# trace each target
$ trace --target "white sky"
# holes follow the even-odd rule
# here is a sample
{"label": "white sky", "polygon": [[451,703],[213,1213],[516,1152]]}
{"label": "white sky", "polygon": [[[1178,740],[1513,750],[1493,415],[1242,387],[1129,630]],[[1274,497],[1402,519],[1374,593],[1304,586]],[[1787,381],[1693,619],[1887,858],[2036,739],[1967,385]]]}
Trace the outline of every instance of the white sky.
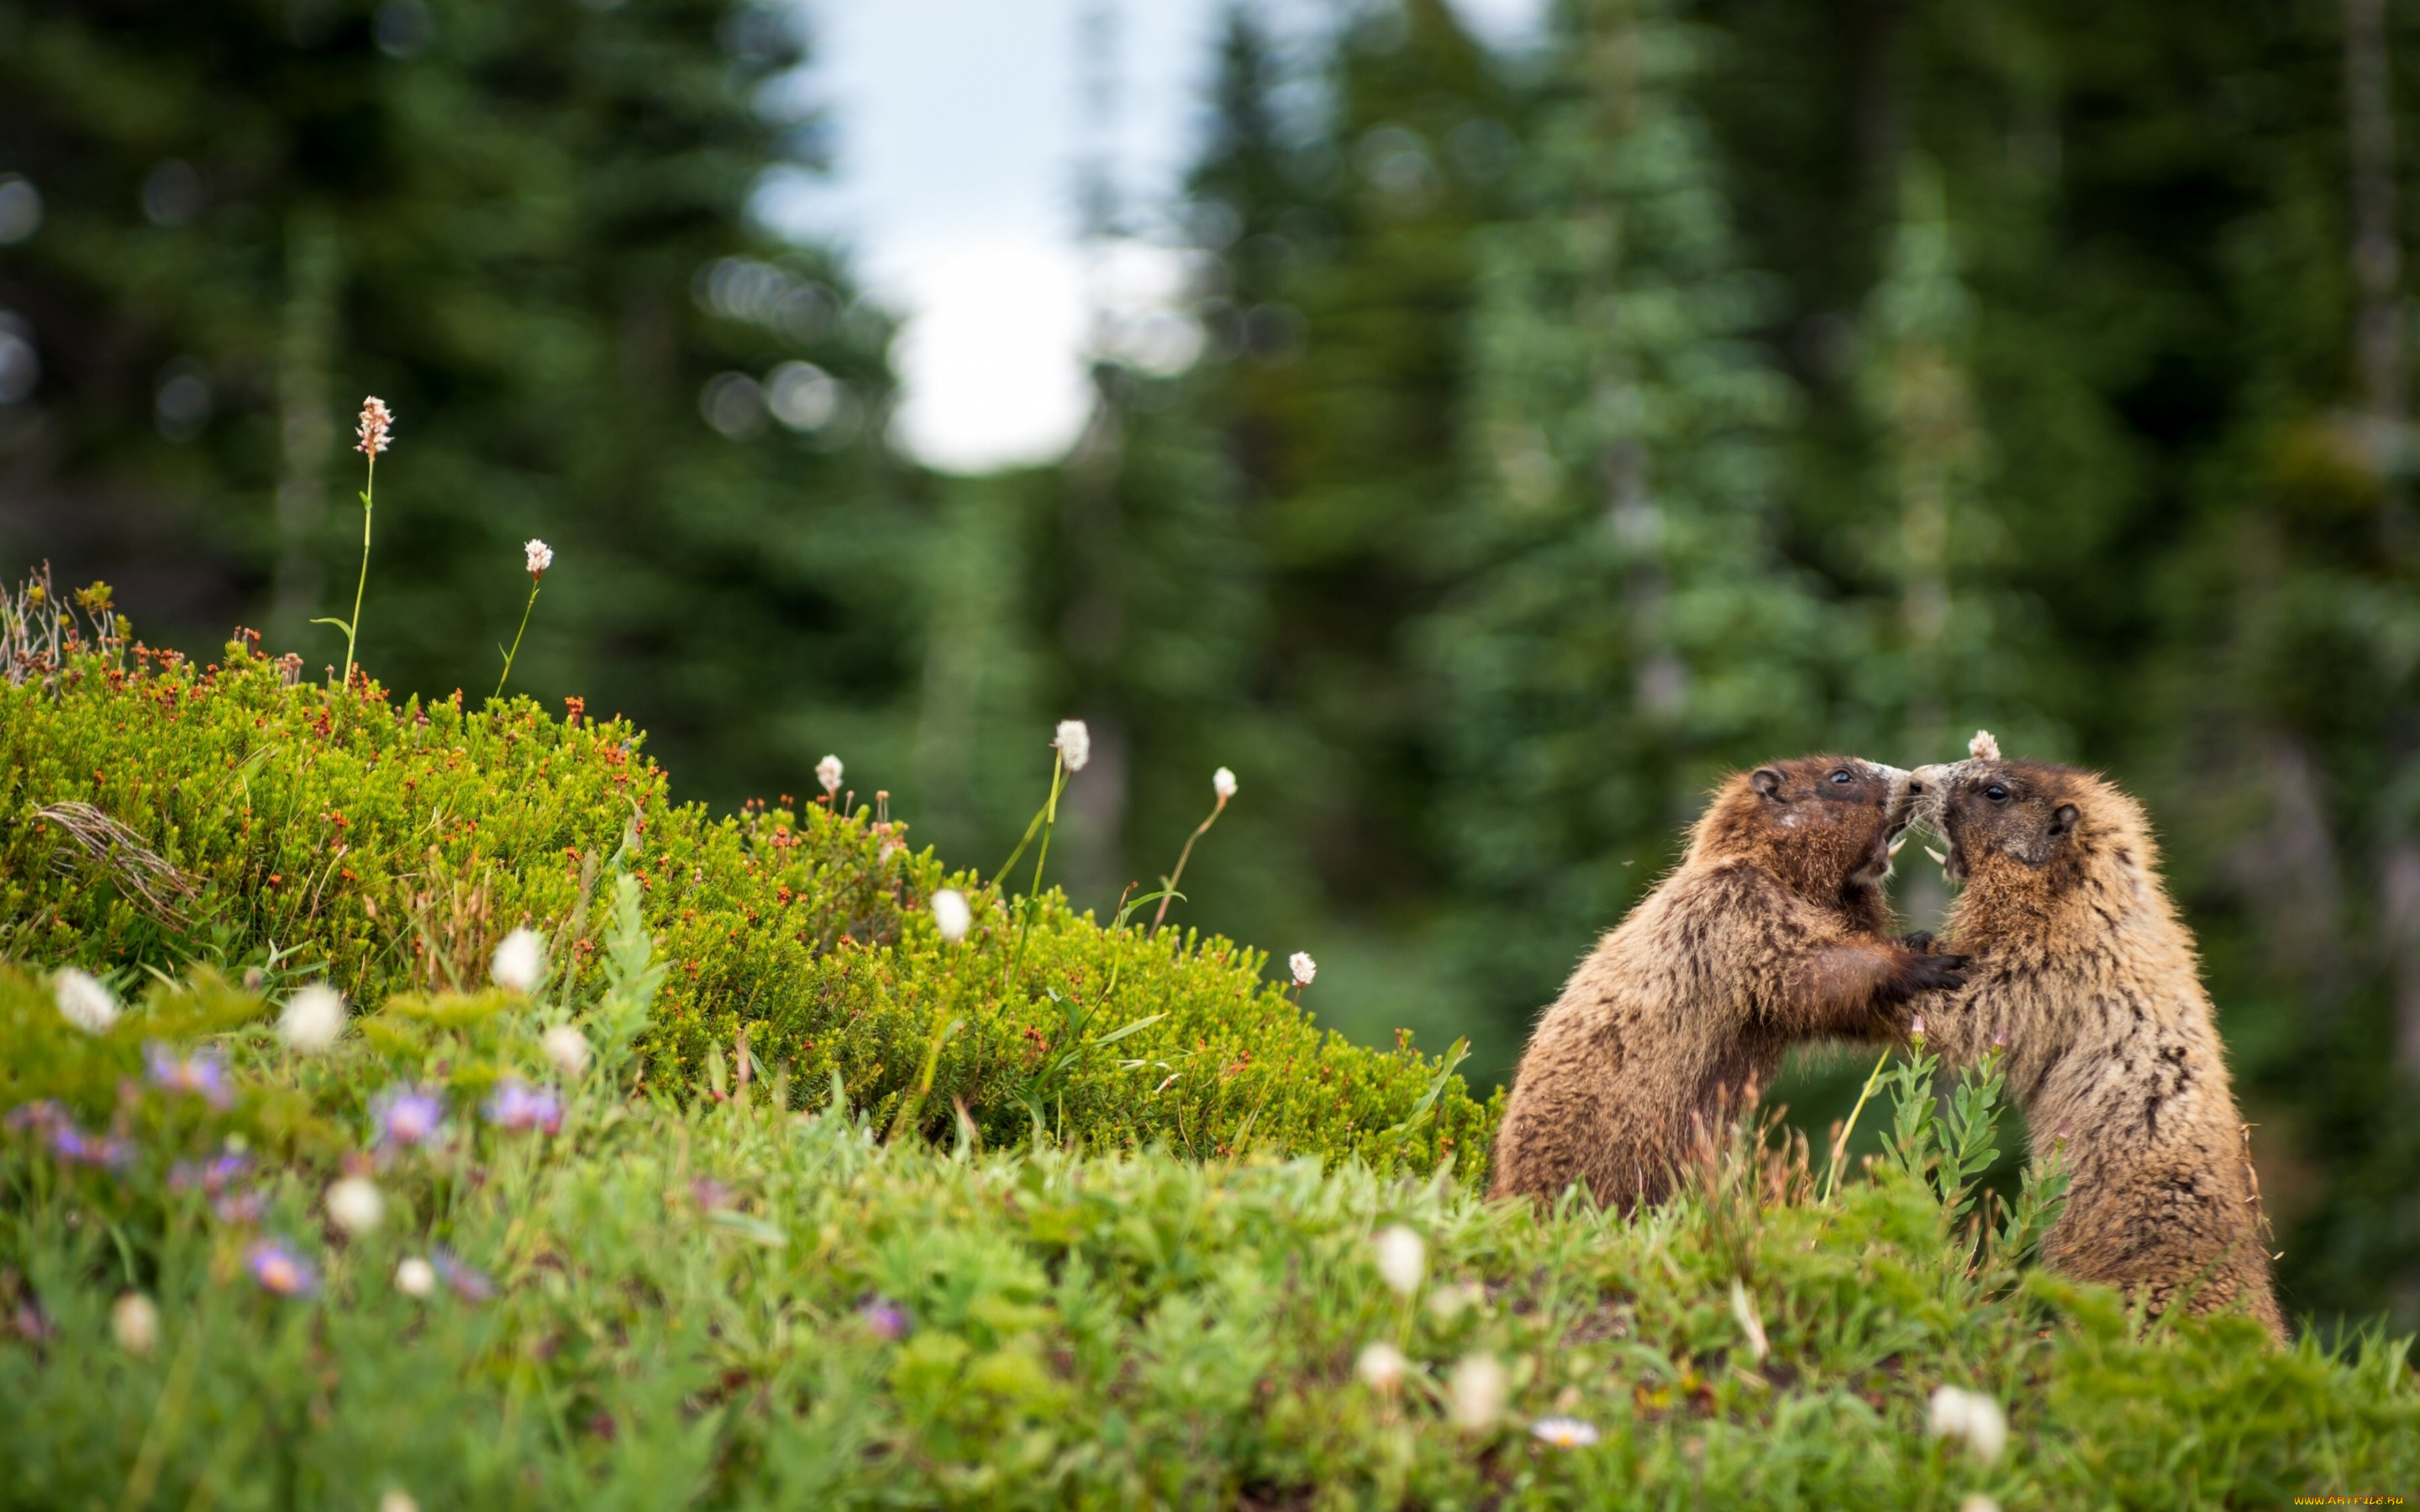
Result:
{"label": "white sky", "polygon": [[[836,171],[825,184],[770,195],[764,211],[776,224],[841,241],[869,289],[909,318],[893,355],[906,391],[893,440],[929,466],[966,471],[1057,457],[1084,420],[1085,274],[1076,244],[1075,180],[1086,123],[1078,88],[1078,21],[1087,0],[804,0],[814,25],[810,92],[830,109]],[[1224,0],[1118,0],[1116,175],[1129,213],[1164,205],[1196,143]],[[1176,259],[1135,247],[1119,257],[1110,280],[1118,304],[1145,308],[1178,285]],[[1532,26],[1542,0],[1454,0],[1485,36],[1511,42]],[[1335,14],[1335,0],[1264,0],[1263,10],[1296,25]]]}

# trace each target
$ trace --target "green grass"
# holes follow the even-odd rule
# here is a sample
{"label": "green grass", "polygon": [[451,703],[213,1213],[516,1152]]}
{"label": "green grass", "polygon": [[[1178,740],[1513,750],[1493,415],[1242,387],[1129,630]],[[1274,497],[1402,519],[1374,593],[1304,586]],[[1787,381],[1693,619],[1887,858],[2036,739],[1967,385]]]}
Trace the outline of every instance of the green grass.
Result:
{"label": "green grass", "polygon": [[[549,1078],[536,1036],[551,1011],[499,992],[397,1004],[319,1057],[286,1054],[256,998],[223,985],[155,993],[102,1037],[70,1028],[37,979],[0,971],[0,1103],[55,1096],[86,1132],[125,1139],[122,1169],[64,1161],[33,1128],[0,1138],[0,1304],[17,1325],[0,1348],[0,1398],[10,1403],[0,1505],[367,1505],[390,1485],[432,1506],[1665,1505],[1951,1507],[1977,1491],[2011,1507],[2270,1505],[2301,1494],[2407,1489],[2420,1469],[2420,1404],[2398,1346],[2276,1351],[2242,1318],[2146,1326],[2110,1296],[1963,1251],[1933,1186],[1885,1163],[1817,1201],[1802,1163],[1735,1138],[1668,1209],[1633,1223],[1579,1206],[1546,1214],[1481,1201],[1456,1181],[1295,1160],[888,1142],[860,1115],[786,1108],[760,1084],[626,1094],[611,1061],[646,982],[632,971],[582,1019],[604,1056],[566,1094],[557,1134],[489,1127],[475,1110],[501,1075]],[[1991,1465],[1924,1432],[1926,1397],[1946,1381],[2006,1404],[2011,1448]],[[405,1082],[443,1090],[453,1135],[441,1149],[373,1154],[369,1098]],[[145,1043],[200,1041],[227,1056],[236,1094],[225,1110],[142,1082]],[[249,1152],[258,1213],[221,1213],[173,1172],[235,1145]],[[495,1284],[485,1300],[398,1291],[397,1263],[442,1245]],[[369,1170],[389,1202],[380,1228],[349,1240],[329,1223],[320,1194],[346,1168]],[[1510,1376],[1502,1415],[1457,1427],[1445,1382],[1482,1356]],[[1377,1273],[1371,1235],[1403,1224],[1427,1242],[1428,1275],[1401,1297]],[[271,1295],[244,1266],[261,1237],[286,1242],[318,1275],[310,1297]],[[147,1355],[113,1340],[111,1306],[130,1289],[155,1300],[162,1326]],[[1398,1346],[1411,1365],[1391,1395],[1357,1377],[1355,1360],[1373,1341]],[[1525,1431],[1550,1412],[1593,1424],[1595,1446],[1555,1449]],[[1756,1359],[1732,1284],[1771,1340]]]}

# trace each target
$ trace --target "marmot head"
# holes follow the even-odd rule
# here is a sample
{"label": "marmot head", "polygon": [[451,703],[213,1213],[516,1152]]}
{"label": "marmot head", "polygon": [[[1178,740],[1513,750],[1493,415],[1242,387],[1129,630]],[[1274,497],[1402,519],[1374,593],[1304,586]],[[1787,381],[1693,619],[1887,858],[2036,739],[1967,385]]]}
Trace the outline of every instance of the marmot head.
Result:
{"label": "marmot head", "polygon": [[1912,817],[1906,771],[1854,757],[1813,756],[1762,765],[1725,780],[1696,829],[1692,854],[1756,856],[1809,897],[1825,897],[1855,887],[1879,885],[1889,872],[1894,841]]}
{"label": "marmot head", "polygon": [[1953,881],[1964,884],[1989,877],[2004,885],[2060,887],[2104,855],[2130,871],[2149,863],[2152,848],[2138,807],[2097,775],[2055,764],[2001,760],[1994,756],[1917,768],[1909,778],[1910,808],[1948,841],[1945,869]]}

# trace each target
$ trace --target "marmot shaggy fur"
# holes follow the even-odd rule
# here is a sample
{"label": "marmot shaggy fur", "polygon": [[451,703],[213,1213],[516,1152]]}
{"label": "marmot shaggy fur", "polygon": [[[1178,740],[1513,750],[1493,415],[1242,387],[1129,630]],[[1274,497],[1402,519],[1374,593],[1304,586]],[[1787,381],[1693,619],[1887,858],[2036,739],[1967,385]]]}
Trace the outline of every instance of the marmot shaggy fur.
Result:
{"label": "marmot shaggy fur", "polygon": [[1909,819],[1905,772],[1854,758],[1807,757],[1729,778],[1697,824],[1683,860],[1600,942],[1539,1024],[1520,1063],[1496,1149],[1492,1193],[1551,1198],[1581,1180],[1597,1201],[1625,1210],[1662,1199],[1695,1133],[1729,1116],[1731,1103],[1770,1081],[1789,1043],[1826,1036],[1870,1038],[1903,1032],[1902,1006],[1918,993],[1962,984],[1959,958],[1928,954],[1928,942],[1890,940],[1884,891],[1894,840]]}
{"label": "marmot shaggy fur", "polygon": [[2135,802],[2098,776],[2047,764],[2002,761],[1988,736],[1978,735],[1973,761],[1917,769],[1910,783],[1917,811],[1948,840],[1947,871],[1963,886],[1947,924],[1953,948],[1971,956],[1970,984],[1957,1000],[1928,1014],[1930,1037],[1950,1064],[1971,1062],[1997,1040],[2007,1044],[2006,1076],[2038,1139],[2065,1136],[2071,1182],[2064,1213],[2043,1240],[2044,1263],[2076,1276],[2140,1291],[2155,1313],[2184,1293],[2194,1314],[2239,1304],[2283,1339],[2253,1172],[2193,943],[2164,890],[2148,823]]}

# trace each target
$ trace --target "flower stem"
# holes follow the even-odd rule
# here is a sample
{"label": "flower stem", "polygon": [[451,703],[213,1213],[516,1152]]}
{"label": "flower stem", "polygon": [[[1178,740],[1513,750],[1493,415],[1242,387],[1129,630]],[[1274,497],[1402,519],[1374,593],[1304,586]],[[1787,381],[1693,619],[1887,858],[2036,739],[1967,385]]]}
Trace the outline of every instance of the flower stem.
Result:
{"label": "flower stem", "polygon": [[1209,830],[1222,812],[1228,799],[1222,795],[1218,797],[1212,811],[1194,830],[1181,850],[1179,859],[1173,871],[1163,882],[1163,893],[1152,925],[1152,932],[1156,932],[1164,919],[1195,843]]}
{"label": "flower stem", "polygon": [[375,465],[376,453],[370,453],[368,459],[365,486],[361,497],[365,511],[364,547],[361,569],[357,583],[356,600],[351,618],[347,625],[348,649],[342,686],[349,686],[354,662],[358,622],[362,608],[371,545]]}
{"label": "flower stem", "polygon": [[1019,927],[1017,942],[1003,980],[1003,992],[1016,980],[1034,915],[1038,907],[1038,891],[1055,823],[1056,807],[1067,775],[1063,752],[1055,752],[1050,793],[1039,819],[1041,841]]}
{"label": "flower stem", "polygon": [[1824,1192],[1821,1201],[1827,1204],[1837,1187],[1839,1165],[1844,1158],[1849,1142],[1863,1108],[1880,1085],[1884,1069],[1892,1052],[1886,1047],[1866,1082],[1847,1121],[1830,1152]]}
{"label": "flower stem", "polygon": [[506,653],[503,673],[500,677],[495,693],[491,698],[500,698],[528,624],[540,587],[538,579],[534,577],[532,592],[525,605],[524,616],[517,632],[512,647]]}

